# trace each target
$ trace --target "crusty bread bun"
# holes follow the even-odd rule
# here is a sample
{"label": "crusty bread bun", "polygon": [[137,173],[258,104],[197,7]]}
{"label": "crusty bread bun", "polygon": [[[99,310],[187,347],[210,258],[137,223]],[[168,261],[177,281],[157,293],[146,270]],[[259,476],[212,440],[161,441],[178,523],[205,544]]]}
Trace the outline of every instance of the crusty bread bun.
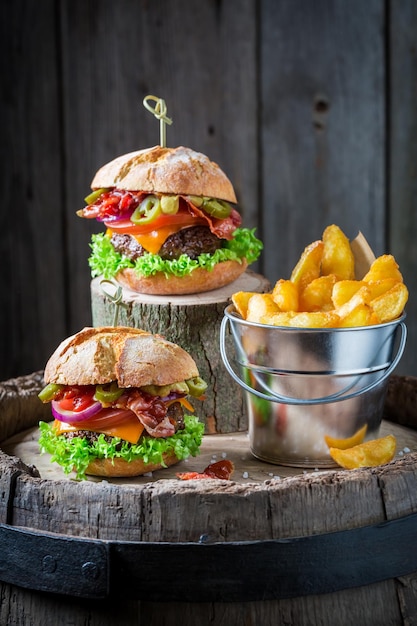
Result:
{"label": "crusty bread bun", "polygon": [[190,274],[181,277],[171,276],[167,278],[164,273],[160,272],[150,277],[141,277],[132,269],[127,268],[119,272],[116,277],[117,282],[135,292],[156,295],[182,295],[187,294],[200,293],[217,289],[229,284],[238,278],[247,269],[247,263],[244,259],[240,264],[238,261],[224,261],[215,265],[211,271],[201,268],[197,268]]}
{"label": "crusty bread bun", "polygon": [[[151,463],[145,464],[142,459],[137,459],[128,462],[122,458],[108,459],[94,459],[88,466],[86,470],[86,474],[104,477],[134,477],[156,471],[162,468],[162,464]],[[180,461],[173,452],[162,455],[166,468],[179,462]]]}
{"label": "crusty bread bun", "polygon": [[198,369],[192,357],[179,346],[157,335],[153,335],[140,329],[125,327],[104,327],[94,328],[86,327],[76,334],[67,338],[59,345],[46,364],[44,374],[45,382],[67,385],[80,385],[103,384],[116,380],[120,387],[141,387],[147,385],[156,385],[160,386],[182,381],[198,376]]}
{"label": "crusty bread bun", "polygon": [[134,191],[138,191],[204,196],[225,200],[233,203],[237,201],[233,187],[229,179],[219,166],[205,155],[185,147],[169,148],[157,146],[133,152],[120,156],[101,167],[95,175],[91,184],[92,189],[112,187]]}

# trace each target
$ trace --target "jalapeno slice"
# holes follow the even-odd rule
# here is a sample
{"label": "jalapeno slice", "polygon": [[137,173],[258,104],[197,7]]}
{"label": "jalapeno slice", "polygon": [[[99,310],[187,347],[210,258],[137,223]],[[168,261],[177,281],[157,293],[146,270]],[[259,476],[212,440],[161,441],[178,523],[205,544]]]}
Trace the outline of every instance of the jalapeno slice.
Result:
{"label": "jalapeno slice", "polygon": [[102,188],[95,190],[86,197],[84,199],[85,203],[89,205],[94,203],[102,194],[108,192],[110,188]]}
{"label": "jalapeno slice", "polygon": [[179,199],[178,195],[164,195],[160,197],[161,209],[164,214],[172,215],[177,213],[179,209]]}
{"label": "jalapeno slice", "polygon": [[116,381],[111,381],[113,382],[101,385],[97,385],[95,390],[94,399],[104,404],[110,404],[114,402],[123,394],[124,390],[123,388],[119,388]]}
{"label": "jalapeno slice", "polygon": [[53,400],[55,396],[59,393],[64,386],[60,384],[50,383],[43,388],[38,395],[40,400],[45,403]]}
{"label": "jalapeno slice", "polygon": [[218,200],[210,198],[204,198],[203,200],[202,207],[206,212],[214,218],[221,219],[228,218],[232,210],[230,205],[226,201]]}
{"label": "jalapeno slice", "polygon": [[207,388],[207,384],[201,377],[197,376],[197,377],[192,378],[185,381],[188,387],[190,396],[199,397],[205,392]]}
{"label": "jalapeno slice", "polygon": [[153,195],[148,195],[139,205],[135,210],[132,215],[130,219],[134,224],[141,225],[147,224],[151,222],[159,216],[162,212],[160,200],[159,198]]}

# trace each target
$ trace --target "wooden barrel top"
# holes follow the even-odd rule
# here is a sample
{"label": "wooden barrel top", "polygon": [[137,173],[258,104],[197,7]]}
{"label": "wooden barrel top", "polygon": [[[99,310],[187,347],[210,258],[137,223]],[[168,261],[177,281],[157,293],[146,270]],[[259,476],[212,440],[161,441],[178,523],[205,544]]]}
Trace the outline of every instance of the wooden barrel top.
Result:
{"label": "wooden barrel top", "polygon": [[[265,568],[275,568],[268,551],[289,547],[289,565],[294,571],[297,597],[276,595],[270,584],[267,597],[275,599],[262,604],[263,623],[278,623],[287,609],[297,612],[304,603],[309,614],[312,609],[322,625],[344,626],[342,607],[348,608],[359,624],[365,605],[371,607],[377,625],[387,618],[391,624],[402,624],[417,611],[417,564],[403,554],[409,554],[410,533],[415,541],[415,516],[417,509],[417,378],[392,376],[389,382],[381,434],[392,433],[397,437],[397,454],[392,462],[382,466],[348,471],[338,468],[323,470],[282,467],[258,461],[250,454],[246,432],[205,436],[200,456],[149,476],[134,479],[88,480],[79,482],[63,475],[59,467],[51,464],[47,455],[39,456],[36,424],[50,414],[36,396],[42,385],[42,371],[32,375],[0,383],[0,527],[10,563],[15,563],[12,538],[7,542],[7,532],[29,531],[35,539],[62,538],[63,542],[88,540],[92,550],[104,550],[106,541],[123,549],[128,564],[130,554],[157,545],[178,547],[186,561],[201,542],[208,546],[229,546],[239,550],[254,550],[254,564],[266,583],[270,582]],[[236,468],[231,480],[178,480],[174,474],[180,470],[202,471],[209,462],[224,456],[234,461]],[[308,576],[297,583],[297,562],[322,574],[325,568],[335,569],[349,585],[347,590],[342,582],[332,591],[312,592]],[[237,608],[217,585],[222,581],[222,571],[215,575],[207,570],[215,609],[224,611],[235,621]],[[291,555],[301,538],[306,538],[308,547],[315,536],[323,542],[304,565]],[[183,604],[168,604],[167,609],[159,607],[157,595],[152,599],[154,610],[163,616],[175,606],[175,615],[183,620],[188,610],[186,602],[196,602],[192,592],[184,590]],[[350,576],[338,554],[350,560],[352,531],[354,535],[353,563],[363,558],[356,570],[354,588],[350,588]],[[378,566],[370,573],[373,585],[361,570],[375,556],[386,573],[380,577]],[[146,571],[147,588],[157,593],[160,574]],[[393,541],[401,554],[398,574],[398,550],[396,574],[391,574]],[[357,538],[363,533],[371,532],[374,548],[370,551]],[[254,609],[256,599],[265,598],[263,589],[259,587],[246,604]],[[380,545],[378,537],[381,531],[392,537]],[[62,551],[63,567],[69,555],[66,542]],[[221,553],[223,566],[228,567],[227,550]],[[200,602],[206,592],[204,582],[199,586]],[[308,623],[298,612],[297,623],[304,625]],[[84,616],[84,604],[76,604],[77,611]],[[48,567],[50,557],[43,557],[43,568]],[[49,579],[55,586],[60,578],[52,575]],[[251,584],[250,572],[246,571],[245,580]],[[53,598],[47,602],[58,610]],[[106,605],[110,611],[112,604],[110,599]],[[40,575],[48,578],[44,568]],[[136,574],[143,577],[140,567]]]}

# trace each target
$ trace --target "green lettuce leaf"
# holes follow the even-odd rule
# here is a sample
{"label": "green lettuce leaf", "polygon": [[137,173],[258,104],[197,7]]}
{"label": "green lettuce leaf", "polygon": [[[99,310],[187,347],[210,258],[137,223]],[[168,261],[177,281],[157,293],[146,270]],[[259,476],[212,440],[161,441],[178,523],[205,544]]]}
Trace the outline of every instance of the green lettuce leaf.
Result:
{"label": "green lettuce leaf", "polygon": [[166,276],[173,275],[180,277],[190,274],[194,269],[201,267],[210,271],[219,262],[230,260],[241,262],[244,257],[250,265],[257,260],[263,248],[263,244],[255,235],[255,229],[239,228],[234,231],[232,240],[226,242],[225,247],[218,250],[213,254],[201,254],[196,261],[183,254],[178,259],[170,260],[163,260],[159,255],[147,253],[133,262],[115,250],[110,241],[110,237],[104,233],[92,235],[92,241],[90,245],[92,252],[89,259],[92,277],[102,276],[106,279],[111,279],[121,270],[127,268],[135,269],[138,274],[144,277],[152,276],[159,272],[163,272]]}
{"label": "green lettuce leaf", "polygon": [[185,428],[167,438],[155,438],[144,435],[137,444],[131,444],[117,437],[112,437],[109,443],[102,433],[92,445],[85,439],[77,437],[69,439],[62,435],[57,435],[52,427],[53,422],[39,422],[40,431],[39,444],[42,453],[51,453],[51,462],[57,462],[63,469],[64,473],[69,474],[75,470],[77,480],[82,480],[86,479],[85,472],[90,462],[95,459],[107,459],[121,458],[127,461],[131,461],[140,458],[146,463],[153,463],[165,465],[163,461],[163,455],[173,451],[179,460],[198,455],[204,431],[204,425],[194,416],[184,416]]}

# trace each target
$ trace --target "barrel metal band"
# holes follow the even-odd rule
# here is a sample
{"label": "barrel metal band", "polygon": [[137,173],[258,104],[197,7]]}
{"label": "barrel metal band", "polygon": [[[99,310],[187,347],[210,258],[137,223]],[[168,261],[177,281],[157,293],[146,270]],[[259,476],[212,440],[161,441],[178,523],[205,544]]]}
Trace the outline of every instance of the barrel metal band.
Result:
{"label": "barrel metal band", "polygon": [[47,533],[0,524],[0,581],[34,590],[88,598],[120,597],[125,596],[147,601],[220,602],[271,600],[334,592],[379,582],[417,572],[417,551],[409,548],[417,544],[417,513],[374,525],[324,534],[284,539],[232,542],[191,542],[175,543],[106,541]]}

